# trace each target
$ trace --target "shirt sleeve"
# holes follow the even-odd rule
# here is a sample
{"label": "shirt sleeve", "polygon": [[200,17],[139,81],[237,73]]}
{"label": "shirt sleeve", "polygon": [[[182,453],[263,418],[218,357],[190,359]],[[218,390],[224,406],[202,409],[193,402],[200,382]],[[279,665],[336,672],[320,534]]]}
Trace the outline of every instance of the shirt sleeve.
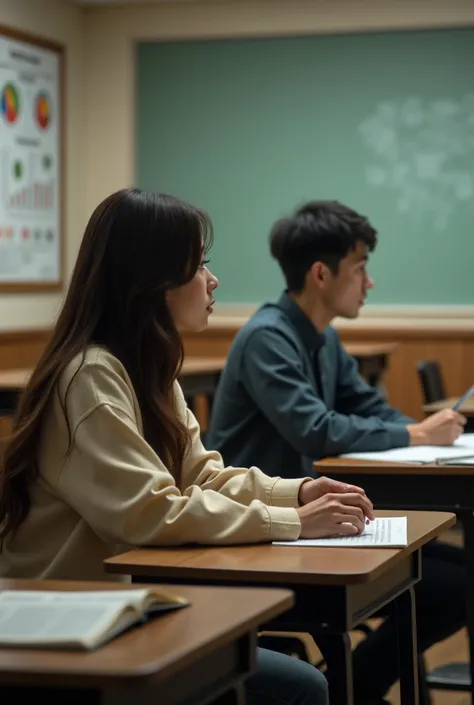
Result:
{"label": "shirt sleeve", "polygon": [[[206,471],[205,464],[194,463],[192,451],[186,462],[186,480],[197,471],[196,479],[202,484],[186,483],[179,489],[168,469],[139,431],[129,391],[116,371],[99,366],[79,374],[71,393],[72,398],[68,404],[68,414],[73,436],[73,444],[58,481],[58,488],[63,497],[88,523],[106,541],[134,545],[162,545],[255,543],[281,539],[294,540],[300,535],[301,524],[294,506],[271,506],[252,496],[252,488],[258,484],[259,470],[240,471],[240,481],[236,477],[239,471],[230,469],[227,479],[219,482],[217,466]],[[273,498],[276,484],[271,482],[256,493]],[[247,499],[246,503],[238,501],[238,497]]]}
{"label": "shirt sleeve", "polygon": [[328,409],[324,402],[317,394],[312,383],[304,369],[300,353],[292,341],[277,330],[262,328],[254,331],[246,342],[242,366],[242,379],[247,391],[261,411],[289,444],[301,454],[315,459],[351,452],[379,450],[408,445],[408,433],[403,424],[384,420],[377,417],[366,418],[357,414],[347,414]]}

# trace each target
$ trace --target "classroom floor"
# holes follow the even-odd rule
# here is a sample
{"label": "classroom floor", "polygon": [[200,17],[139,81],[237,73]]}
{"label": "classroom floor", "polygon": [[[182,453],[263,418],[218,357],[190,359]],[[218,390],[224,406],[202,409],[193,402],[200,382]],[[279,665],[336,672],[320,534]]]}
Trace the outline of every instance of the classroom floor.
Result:
{"label": "classroom floor", "polygon": [[[467,638],[466,629],[452,637],[436,645],[426,653],[426,665],[429,670],[444,663],[455,661],[465,661],[468,655]],[[432,705],[470,705],[470,699],[468,693],[441,691],[431,691],[431,697]],[[398,684],[395,684],[391,690],[387,698],[392,705],[401,705],[400,701]]]}

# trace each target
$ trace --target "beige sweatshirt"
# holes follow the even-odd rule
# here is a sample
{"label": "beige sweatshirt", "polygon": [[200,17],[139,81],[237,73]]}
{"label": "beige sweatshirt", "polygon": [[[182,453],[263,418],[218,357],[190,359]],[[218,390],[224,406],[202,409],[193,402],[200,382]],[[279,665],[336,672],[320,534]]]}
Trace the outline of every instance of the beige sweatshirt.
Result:
{"label": "beige sweatshirt", "polygon": [[[175,391],[177,411],[189,429],[191,444],[182,469],[182,487],[178,488],[166,466],[144,439],[141,414],[131,381],[123,365],[104,349],[91,346],[81,367],[81,355],[71,362],[62,377],[45,421],[39,457],[40,478],[31,489],[32,509],[16,535],[5,543],[0,559],[0,576],[76,579],[115,579],[103,571],[103,559],[136,546],[170,546],[190,543],[205,544],[229,544],[267,542],[277,539],[298,539],[301,527],[297,511],[299,486],[308,478],[296,480],[268,477],[255,467],[248,469],[225,467],[218,452],[207,452],[201,444],[198,423],[187,407],[178,382]],[[72,450],[67,455],[68,442],[67,421],[70,427],[73,441]]]}

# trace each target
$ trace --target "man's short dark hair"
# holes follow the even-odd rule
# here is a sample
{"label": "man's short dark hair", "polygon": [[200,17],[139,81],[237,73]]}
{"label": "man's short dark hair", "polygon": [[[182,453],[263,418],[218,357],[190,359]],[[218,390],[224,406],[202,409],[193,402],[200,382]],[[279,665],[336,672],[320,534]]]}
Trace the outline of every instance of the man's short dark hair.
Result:
{"label": "man's short dark hair", "polygon": [[314,262],[320,261],[327,265],[335,275],[338,271],[339,262],[353,250],[358,242],[364,243],[369,251],[373,251],[377,241],[377,232],[369,222],[367,218],[337,201],[314,200],[307,203],[298,208],[293,215],[281,219],[275,223],[271,230],[269,239],[271,255],[277,260],[283,272],[289,291],[299,292],[304,288],[306,275]]}

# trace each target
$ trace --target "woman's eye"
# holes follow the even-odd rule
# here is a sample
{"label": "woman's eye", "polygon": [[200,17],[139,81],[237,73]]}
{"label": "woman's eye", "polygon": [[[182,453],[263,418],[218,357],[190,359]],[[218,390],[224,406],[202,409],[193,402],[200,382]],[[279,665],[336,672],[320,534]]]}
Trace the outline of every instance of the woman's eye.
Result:
{"label": "woman's eye", "polygon": [[210,260],[203,260],[200,265],[201,268],[203,268],[209,264],[210,262]]}

